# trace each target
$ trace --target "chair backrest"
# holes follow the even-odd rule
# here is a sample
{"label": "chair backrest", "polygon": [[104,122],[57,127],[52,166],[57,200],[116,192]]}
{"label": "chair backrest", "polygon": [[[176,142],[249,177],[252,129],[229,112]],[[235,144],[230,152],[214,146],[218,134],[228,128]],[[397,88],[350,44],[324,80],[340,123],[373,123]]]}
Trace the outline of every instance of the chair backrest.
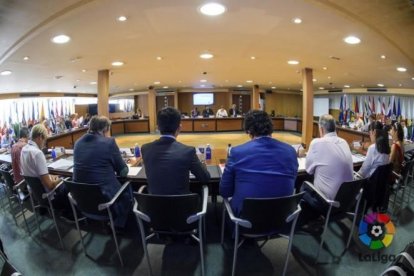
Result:
{"label": "chair backrest", "polygon": [[34,177],[24,176],[25,181],[29,187],[31,192],[31,196],[33,197],[34,201],[38,204],[42,206],[49,207],[49,205],[47,199],[42,199],[42,194],[46,193],[46,191],[42,183],[41,182],[40,178],[36,177]]}
{"label": "chair backrest", "polygon": [[335,201],[337,201],[340,203],[340,207],[336,210],[341,211],[349,211],[354,205],[356,201],[355,200],[359,192],[364,186],[366,180],[364,177],[363,179],[353,180],[355,181],[344,182],[340,187],[335,197]]}
{"label": "chair backrest", "polygon": [[170,232],[172,233],[188,231],[197,227],[195,223],[189,225],[186,221],[188,217],[195,214],[201,210],[201,200],[199,195],[194,193],[182,195],[155,195],[143,193],[134,193],[134,196],[138,204],[138,210],[139,210],[149,216],[151,220],[151,226],[155,232]]}
{"label": "chair backrest", "polygon": [[81,211],[88,214],[94,214],[102,216],[102,215],[107,216],[107,212],[105,210],[101,211],[98,210],[98,205],[104,203],[108,202],[110,199],[103,194],[99,184],[94,184],[82,183],[71,181],[65,180],[64,183],[66,188],[69,192],[73,199],[75,200],[77,208]]}
{"label": "chair backrest", "polygon": [[5,183],[8,187],[11,192],[13,189],[14,183],[15,185],[14,180],[11,174],[11,171],[1,166],[0,167],[0,172],[3,177],[5,181]]}
{"label": "chair backrest", "polygon": [[252,228],[243,229],[243,233],[260,234],[273,232],[282,229],[286,224],[287,217],[297,210],[298,205],[304,193],[299,193],[291,196],[272,198],[248,198],[244,199],[241,212],[240,213],[240,218],[250,221],[252,225]]}
{"label": "chair backrest", "polygon": [[377,167],[373,174],[369,177],[367,181],[373,183],[379,183],[388,182],[390,179],[391,174],[392,170],[392,163],[388,163],[390,164],[387,164]]}

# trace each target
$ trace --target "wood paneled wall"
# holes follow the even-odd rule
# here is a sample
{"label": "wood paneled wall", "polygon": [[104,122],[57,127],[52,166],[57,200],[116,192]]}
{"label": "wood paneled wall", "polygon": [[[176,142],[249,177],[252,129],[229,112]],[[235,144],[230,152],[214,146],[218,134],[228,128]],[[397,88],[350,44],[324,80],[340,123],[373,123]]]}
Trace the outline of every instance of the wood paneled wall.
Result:
{"label": "wood paneled wall", "polygon": [[[178,93],[178,109],[182,112],[187,112],[189,115],[194,106],[193,105],[193,94],[195,94],[196,93],[188,92],[184,92],[182,93]],[[231,98],[229,98],[231,94],[226,92],[218,92],[214,93],[214,103],[215,104],[211,105],[211,109],[215,112],[219,109],[222,104],[227,111],[230,107],[229,105],[230,99]],[[199,111],[201,112],[204,108],[204,106],[197,106]]]}
{"label": "wood paneled wall", "polygon": [[85,116],[86,113],[88,113],[88,106],[87,104],[85,105],[75,105],[75,113],[77,113],[79,117],[84,116]]}
{"label": "wood paneled wall", "polygon": [[291,94],[273,93],[265,93],[265,111],[270,114],[273,109],[276,115],[286,116],[291,117],[302,117],[302,95]]}

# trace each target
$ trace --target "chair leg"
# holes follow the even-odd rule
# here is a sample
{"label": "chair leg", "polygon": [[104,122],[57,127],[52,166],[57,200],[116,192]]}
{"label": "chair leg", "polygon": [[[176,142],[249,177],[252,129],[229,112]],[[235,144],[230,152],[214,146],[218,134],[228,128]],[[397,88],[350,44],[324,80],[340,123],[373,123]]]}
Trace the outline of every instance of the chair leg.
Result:
{"label": "chair leg", "polygon": [[71,200],[70,199],[70,203],[71,207],[75,220],[76,227],[79,235],[83,251],[85,255],[86,256],[87,256],[87,252],[85,246],[83,238],[80,230],[78,218],[77,214],[76,209]]}
{"label": "chair leg", "polygon": [[225,224],[226,210],[223,202],[222,220],[221,231],[221,242],[222,246],[224,242],[224,238]]}
{"label": "chair leg", "polygon": [[321,237],[321,241],[318,249],[315,261],[316,264],[318,262],[318,258],[319,258],[320,251],[324,242],[326,232],[328,227],[330,214],[331,212],[332,206],[330,206],[328,210],[328,212],[325,221],[324,229]]}
{"label": "chair leg", "polygon": [[239,241],[239,226],[237,222],[235,225],[235,235],[234,250],[233,257],[232,272],[232,276],[236,275],[235,274],[236,266],[237,256],[239,244],[238,239]]}
{"label": "chair leg", "polygon": [[109,207],[107,209],[110,220],[110,224],[112,231],[113,236],[116,247],[116,248],[121,265],[121,266],[125,265],[123,263],[122,257],[120,253],[118,242],[116,235],[115,227],[114,226],[112,214]]}
{"label": "chair leg", "polygon": [[204,234],[202,230],[203,230],[203,218],[205,217],[202,217],[199,221],[199,244],[200,250],[201,268],[202,276],[206,275],[205,274],[204,257],[204,252],[203,243],[204,241],[203,236]]}
{"label": "chair leg", "polygon": [[12,204],[10,197],[10,194],[8,189],[5,189],[5,193],[8,200],[10,211],[12,215],[15,222],[16,226],[18,226],[15,212],[13,207]]}
{"label": "chair leg", "polygon": [[31,193],[28,195],[30,195],[30,199],[32,207],[32,209],[34,213],[36,222],[39,232],[41,235],[42,236],[43,236],[43,232],[41,230],[39,221],[38,216],[36,211],[36,207],[35,207],[33,198]]}
{"label": "chair leg", "polygon": [[30,236],[31,232],[27,222],[26,216],[24,210],[22,201],[19,198],[18,200],[22,214],[27,230]]}
{"label": "chair leg", "polygon": [[55,213],[54,210],[53,205],[50,199],[48,198],[49,203],[50,207],[50,209],[54,223],[56,229],[60,242],[62,249],[64,249],[64,245],[63,242],[58,226],[56,219]]}
{"label": "chair leg", "polygon": [[141,240],[142,240],[142,244],[144,251],[144,253],[146,257],[149,269],[149,274],[153,276],[152,269],[150,261],[148,252],[147,243],[146,241],[144,227],[142,222],[140,218],[137,218],[140,230]]}
{"label": "chair leg", "polygon": [[350,244],[353,233],[355,226],[360,204],[361,198],[359,198],[356,204],[353,216],[353,219],[351,228],[349,236],[347,242],[345,250],[348,249]]}

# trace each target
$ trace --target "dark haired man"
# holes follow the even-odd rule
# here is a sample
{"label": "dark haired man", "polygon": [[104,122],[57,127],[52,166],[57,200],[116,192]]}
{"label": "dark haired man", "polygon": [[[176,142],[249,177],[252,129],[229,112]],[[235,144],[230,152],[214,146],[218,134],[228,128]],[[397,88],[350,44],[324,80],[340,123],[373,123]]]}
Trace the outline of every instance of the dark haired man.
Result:
{"label": "dark haired man", "polygon": [[20,130],[18,142],[13,145],[11,151],[12,162],[13,176],[15,184],[17,184],[23,180],[23,176],[21,175],[20,164],[20,158],[21,152],[23,147],[27,144],[29,135],[29,131],[27,127],[22,127]]}
{"label": "dark haired man", "polygon": [[169,195],[185,194],[190,192],[189,185],[189,171],[202,183],[206,183],[210,180],[210,175],[205,165],[201,163],[196,154],[195,148],[188,146],[176,141],[181,128],[181,119],[180,112],[174,108],[170,107],[166,107],[158,112],[157,117],[157,123],[161,136],[158,140],[142,145],[142,156],[148,184],[148,190],[150,194]]}
{"label": "dark haired man", "polygon": [[249,142],[232,148],[220,184],[220,193],[224,198],[232,197],[230,204],[233,210],[237,215],[241,210],[243,200],[248,197],[252,198],[279,197],[292,195],[294,191],[294,186],[298,168],[298,163],[296,153],[293,147],[271,137],[273,130],[272,121],[266,112],[258,110],[252,110],[246,114],[244,122],[244,129],[251,139]]}

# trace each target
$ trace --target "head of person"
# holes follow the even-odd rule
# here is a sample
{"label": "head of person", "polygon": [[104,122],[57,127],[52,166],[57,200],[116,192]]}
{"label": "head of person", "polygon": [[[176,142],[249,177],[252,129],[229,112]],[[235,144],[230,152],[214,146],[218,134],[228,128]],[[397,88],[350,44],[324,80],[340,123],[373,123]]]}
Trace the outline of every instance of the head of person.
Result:
{"label": "head of person", "polygon": [[264,136],[269,136],[272,134],[273,130],[273,125],[270,117],[265,111],[257,110],[249,110],[251,111],[247,112],[244,120],[244,129],[248,135],[252,138]]}
{"label": "head of person", "polygon": [[220,109],[223,110],[224,108],[223,104],[222,106],[221,104]]}
{"label": "head of person", "polygon": [[236,109],[236,104],[232,104],[232,109]]}
{"label": "head of person", "polygon": [[370,137],[372,142],[375,143],[376,148],[379,153],[389,154],[390,152],[390,147],[389,142],[388,133],[384,128],[383,124],[380,122],[376,121],[371,123],[369,127],[369,131]]}
{"label": "head of person", "polygon": [[403,129],[402,124],[398,123],[400,122],[396,122],[391,125],[390,133],[391,135],[393,140],[397,140],[401,142],[403,142],[404,137],[404,133]]}
{"label": "head of person", "polygon": [[48,133],[47,129],[46,128],[43,124],[37,124],[32,127],[30,135],[30,139],[37,144],[40,149],[42,149],[45,145],[47,139]]}
{"label": "head of person", "polygon": [[109,119],[107,117],[103,116],[94,115],[91,119],[89,123],[89,128],[88,132],[92,134],[97,134],[103,136],[109,136],[110,129],[111,123]]}
{"label": "head of person", "polygon": [[27,127],[23,127],[20,129],[19,138],[22,139],[27,140],[29,137],[29,129]]}
{"label": "head of person", "polygon": [[177,136],[180,130],[181,121],[181,117],[180,112],[176,109],[172,107],[166,107],[158,111],[157,116],[157,122],[158,128],[161,134],[164,135],[172,135]]}
{"label": "head of person", "polygon": [[318,126],[319,124],[319,131],[320,137],[322,137],[327,134],[330,133],[335,132],[336,130],[335,120],[332,115],[328,114],[327,114],[320,116]]}
{"label": "head of person", "polygon": [[376,121],[376,115],[375,114],[371,114],[369,117],[369,121],[370,123],[374,121]]}

